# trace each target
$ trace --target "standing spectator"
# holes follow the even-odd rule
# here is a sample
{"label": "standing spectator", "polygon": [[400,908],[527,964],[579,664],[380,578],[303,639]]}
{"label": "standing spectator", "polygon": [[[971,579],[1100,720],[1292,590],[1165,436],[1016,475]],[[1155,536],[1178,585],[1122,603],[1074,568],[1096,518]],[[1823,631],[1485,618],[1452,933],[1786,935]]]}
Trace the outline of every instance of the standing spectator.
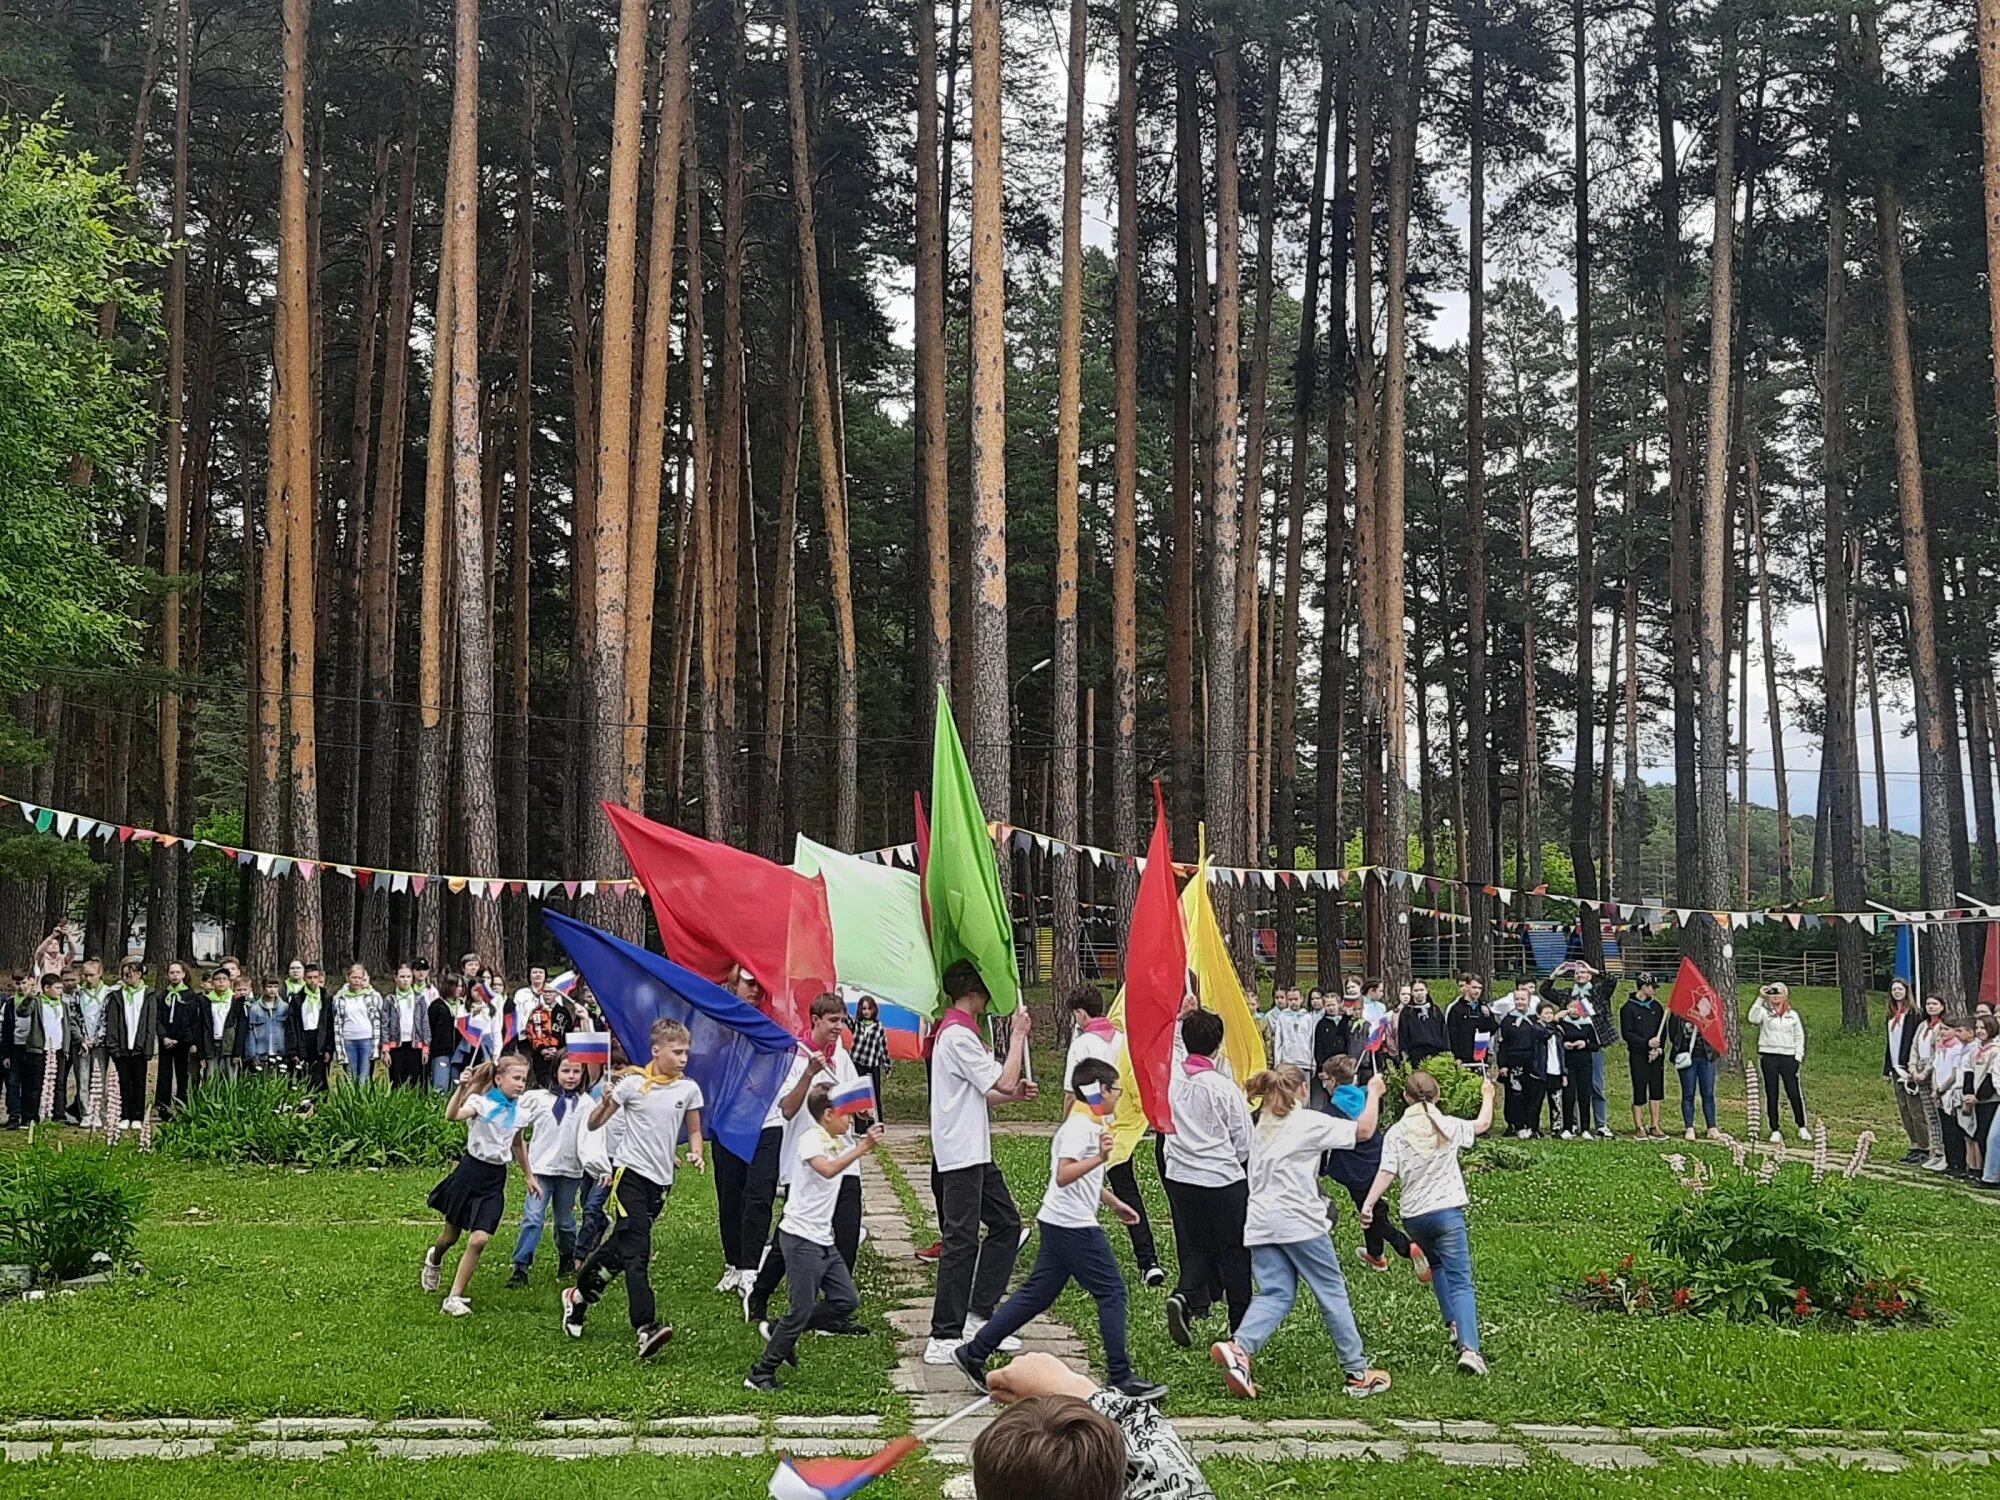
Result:
{"label": "standing spectator", "polygon": [[1924,1016],[1911,1051],[1911,1078],[1919,1093],[1928,1149],[1923,1165],[1926,1170],[1942,1172],[1947,1167],[1941,1129],[1934,1103],[1934,1077],[1938,1054],[1949,1041],[1945,1027],[1943,1002],[1936,994],[1925,998],[1923,1005]]}
{"label": "standing spectator", "polygon": [[158,1060],[154,1108],[163,1118],[173,1112],[186,1100],[190,1085],[189,1067],[196,1022],[197,1001],[187,982],[188,967],[177,959],[166,966],[167,983],[154,1010]]}
{"label": "standing spectator", "polygon": [[1581,998],[1572,998],[1568,1013],[1557,1022],[1555,1030],[1563,1052],[1562,1139],[1591,1138],[1591,1057],[1598,1052],[1597,1038],[1587,1002]]}
{"label": "standing spectator", "polygon": [[250,1072],[259,1073],[284,1071],[287,1047],[286,1036],[290,1003],[279,980],[265,979],[261,994],[252,998],[246,1006],[247,1034],[245,1056]]}
{"label": "standing spectator", "polygon": [[1427,988],[1420,980],[1409,985],[1409,999],[1397,1016],[1397,1044],[1402,1058],[1415,1067],[1420,1067],[1428,1057],[1451,1051],[1444,1012],[1434,1004]]}
{"label": "standing spectator", "polygon": [[15,1036],[16,1032],[15,1009],[21,979],[13,971],[0,972],[0,1098],[5,1100],[5,1128],[15,1128],[18,1121],[17,1101],[19,1090]]}
{"label": "standing spectator", "polygon": [[1975,1051],[1973,1022],[1969,1017],[1957,1016],[1946,1020],[1943,1040],[1937,1051],[1934,1066],[1934,1097],[1946,1159],[1946,1175],[1961,1179],[1968,1175],[1968,1127],[1972,1110],[1965,1091]]}
{"label": "standing spectator", "polygon": [[51,974],[61,975],[76,963],[81,953],[74,928],[67,920],[57,922],[35,950],[32,963],[32,974],[39,981]]}
{"label": "standing spectator", "polygon": [[2000,1018],[1990,1012],[1976,1017],[1974,1050],[1967,1076],[1974,1119],[1970,1148],[1977,1154],[1976,1163],[1969,1157],[1969,1165],[1977,1165],[1985,1172],[1992,1172],[1994,1148],[1989,1142],[2000,1116]]}
{"label": "standing spectator", "polygon": [[1548,1039],[1535,1013],[1534,987],[1525,979],[1518,979],[1512,994],[1495,1002],[1496,1013],[1506,1006],[1499,1019],[1497,1079],[1505,1091],[1505,1121],[1507,1129],[1518,1138],[1527,1139],[1537,1134],[1543,1092],[1541,1063]]}
{"label": "standing spectator", "polygon": [[429,1041],[429,1084],[434,1093],[445,1094],[451,1092],[462,1064],[457,1063],[456,1056],[464,1041],[456,1026],[464,1010],[459,994],[461,981],[446,975],[433,988],[426,1009],[426,1019]]}
{"label": "standing spectator", "polygon": [[885,1084],[892,1067],[885,1030],[881,1023],[878,1003],[874,997],[863,994],[856,1003],[854,1039],[852,1057],[858,1069],[871,1078],[875,1095],[878,1120],[885,1119]]}
{"label": "standing spectator", "polygon": [[[1593,1126],[1602,1138],[1612,1138],[1605,1081],[1605,1052],[1618,1038],[1616,1018],[1611,1008],[1616,989],[1615,981],[1594,971],[1587,962],[1578,959],[1559,966],[1542,985],[1542,998],[1553,1000],[1560,1011],[1570,1010],[1578,1000],[1584,1004],[1583,1015],[1592,1029],[1596,1043],[1586,1067],[1590,1075],[1588,1094],[1591,1110],[1590,1119],[1581,1126],[1582,1133],[1588,1134]],[[1557,981],[1566,975],[1572,980],[1566,993],[1557,988]]]}
{"label": "standing spectator", "polygon": [[1467,972],[1458,977],[1459,995],[1446,1011],[1445,1020],[1448,1043],[1453,1056],[1461,1063],[1472,1064],[1481,1060],[1477,1055],[1477,1042],[1482,1033],[1490,1042],[1498,1024],[1492,1007],[1484,997],[1483,982],[1478,975]]}
{"label": "standing spectator", "polygon": [[[48,976],[38,984],[29,976],[15,1005],[28,1007],[29,1026],[18,1042],[16,1056],[23,1063],[21,1092],[24,1124],[59,1115],[68,1079],[80,1050],[80,1015],[75,1005],[64,996],[65,980],[61,974]],[[45,1097],[52,1115],[44,1116]],[[53,1069],[53,1090],[46,1088]]]}
{"label": "standing spectator", "polygon": [[387,1057],[389,1082],[392,1088],[418,1088],[423,1081],[430,1031],[427,1001],[416,986],[413,966],[406,963],[397,968],[394,993],[382,1000],[381,1040]]}
{"label": "standing spectator", "polygon": [[1758,1055],[1772,1142],[1780,1142],[1778,1090],[1781,1084],[1789,1101],[1800,1141],[1811,1142],[1812,1134],[1806,1122],[1800,1075],[1806,1052],[1806,1035],[1803,1022],[1791,1005],[1787,986],[1779,981],[1764,985],[1749,1012],[1749,1021],[1758,1027]]}
{"label": "standing spectator", "polygon": [[326,995],[324,970],[316,962],[303,965],[303,987],[292,997],[286,1053],[295,1069],[302,1073],[310,1090],[320,1093],[327,1088],[329,1067],[335,1052],[335,1007]]}
{"label": "standing spectator", "polygon": [[230,972],[219,965],[208,974],[203,1000],[196,1005],[196,1024],[190,1055],[191,1087],[197,1089],[212,1078],[233,1077],[243,1055],[247,1025],[244,1005],[234,992]]}
{"label": "standing spectator", "polygon": [[70,1116],[93,1130],[101,1127],[99,1111],[105,1076],[109,1072],[110,1054],[104,1042],[104,1013],[113,989],[103,981],[103,966],[101,960],[93,958],[84,962],[82,982],[72,997],[80,1016],[80,1034],[75,1071],[76,1098]]}
{"label": "standing spectator", "polygon": [[1652,973],[1641,974],[1634,992],[1619,1012],[1619,1031],[1627,1049],[1632,1089],[1632,1101],[1635,1135],[1665,1138],[1661,1123],[1661,1108],[1663,1099],[1667,1013],[1657,1000],[1658,977]]}
{"label": "standing spectator", "polygon": [[139,1128],[146,1113],[146,1066],[156,1050],[157,1006],[143,984],[143,970],[137,962],[127,960],[121,969],[122,986],[112,994],[104,1019],[104,1041],[118,1089],[119,1123],[126,1128]]}
{"label": "standing spectator", "polygon": [[359,1084],[372,1077],[374,1059],[382,1037],[382,997],[372,987],[367,969],[357,962],[349,968],[347,982],[334,998],[335,1025],[350,1081]]}
{"label": "standing spectator", "polygon": [[1708,1137],[1713,1140],[1721,1135],[1717,1123],[1716,1088],[1719,1055],[1693,1022],[1678,1015],[1669,1015],[1667,1041],[1679,1082],[1684,1135],[1687,1140],[1695,1139],[1696,1098],[1698,1094]]}
{"label": "standing spectator", "polygon": [[1914,1004],[1909,984],[1899,977],[1891,980],[1888,995],[1888,1018],[1883,1077],[1890,1082],[1901,1123],[1912,1146],[1902,1159],[1904,1165],[1918,1165],[1925,1161],[1930,1154],[1931,1131],[1927,1119],[1928,1111],[1921,1084],[1913,1074],[1915,1046],[1925,1023],[1920,1007]]}

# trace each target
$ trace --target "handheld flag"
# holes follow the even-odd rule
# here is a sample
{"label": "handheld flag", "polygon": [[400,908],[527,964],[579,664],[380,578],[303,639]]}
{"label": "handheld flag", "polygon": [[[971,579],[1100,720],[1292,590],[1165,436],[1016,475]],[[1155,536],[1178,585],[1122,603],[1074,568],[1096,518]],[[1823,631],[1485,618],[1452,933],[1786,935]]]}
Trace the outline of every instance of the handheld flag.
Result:
{"label": "handheld flag", "polygon": [[1365,1052],[1378,1054],[1387,1041],[1391,1023],[1387,1015],[1383,1014],[1372,1021],[1365,1045]]}
{"label": "handheld flag", "polygon": [[565,1049],[568,1057],[587,1066],[608,1066],[610,1061],[610,1035],[603,1032],[570,1032],[566,1034]]}
{"label": "handheld flag", "polygon": [[574,960],[602,1006],[606,1018],[629,1058],[638,1065],[651,1059],[650,1030],[655,1021],[666,1017],[685,1023],[692,1033],[688,1074],[702,1089],[705,1131],[746,1162],[755,1155],[767,1111],[780,1093],[798,1041],[771,1017],[695,973],[608,933],[547,909],[543,919]]}
{"label": "handheld flag", "polygon": [[1077,1099],[1089,1108],[1093,1114],[1101,1118],[1112,1112],[1112,1106],[1102,1085],[1093,1081],[1086,1081],[1077,1091]]}
{"label": "handheld flag", "polygon": [[934,1015],[938,1005],[938,986],[923,909],[920,877],[909,870],[873,863],[817,843],[797,834],[792,869],[803,877],[819,876],[825,883],[836,969],[841,982],[926,1016]]}
{"label": "handheld flag", "polygon": [[1914,986],[1915,980],[1914,929],[1907,924],[1898,924],[1896,931],[1892,977]]}
{"label": "handheld flag", "polygon": [[579,981],[579,977],[574,970],[567,970],[548,980],[546,988],[566,996],[573,993]]}
{"label": "handheld flag", "polygon": [[1163,1133],[1173,1130],[1168,1094],[1173,1062],[1174,1032],[1188,984],[1186,930],[1175,888],[1169,829],[1161,784],[1154,780],[1156,820],[1128,929],[1125,962],[1125,1029],[1133,1070],[1146,1117]]}
{"label": "handheld flag", "polygon": [[861,1459],[841,1458],[798,1459],[781,1453],[778,1469],[769,1482],[768,1493],[773,1500],[844,1500],[892,1469],[924,1443],[990,1404],[991,1397],[982,1397],[941,1420],[917,1436],[898,1437],[874,1454]]}
{"label": "handheld flag", "polygon": [[1188,958],[1203,1005],[1220,1016],[1224,1025],[1223,1054],[1235,1079],[1246,1080],[1267,1066],[1265,1041],[1238,978],[1234,962],[1211,901],[1204,826],[1201,839],[1201,863],[1179,898],[1186,923]]}
{"label": "handheld flag", "polygon": [[836,985],[833,943],[825,886],[761,857],[661,825],[608,802],[603,806],[654,909],[665,951],[696,974],[716,984],[727,984],[739,965],[768,993],[771,1016],[792,1035],[804,1035],[809,1027],[807,1011],[812,1000]]}
{"label": "handheld flag", "polygon": [[979,969],[990,998],[988,1014],[1010,1015],[1019,1004],[1020,984],[1011,918],[999,879],[999,867],[985,815],[944,692],[938,694],[933,764],[932,817],[922,883],[929,913],[931,951],[939,978],[956,962],[967,959]]}
{"label": "handheld flag", "polygon": [[1719,1056],[1727,1053],[1727,1037],[1722,1000],[1710,982],[1690,957],[1683,957],[1668,1003],[1672,1013],[1692,1023]]}
{"label": "handheld flag", "polygon": [[482,1051],[492,1052],[496,1050],[496,1039],[498,1032],[498,1022],[490,1015],[469,1013],[456,1019],[456,1029],[472,1049],[475,1056]]}
{"label": "handheld flag", "polygon": [[477,1002],[483,1002],[497,1010],[500,1004],[500,997],[491,985],[482,980],[475,982],[470,993],[470,1000]]}
{"label": "handheld flag", "polygon": [[872,1115],[878,1115],[872,1079],[863,1074],[850,1082],[831,1089],[828,1099],[828,1110],[847,1114],[864,1113]]}
{"label": "handheld flag", "polygon": [[1488,1060],[1491,1038],[1489,1033],[1476,1033],[1473,1040],[1473,1062],[1483,1064]]}

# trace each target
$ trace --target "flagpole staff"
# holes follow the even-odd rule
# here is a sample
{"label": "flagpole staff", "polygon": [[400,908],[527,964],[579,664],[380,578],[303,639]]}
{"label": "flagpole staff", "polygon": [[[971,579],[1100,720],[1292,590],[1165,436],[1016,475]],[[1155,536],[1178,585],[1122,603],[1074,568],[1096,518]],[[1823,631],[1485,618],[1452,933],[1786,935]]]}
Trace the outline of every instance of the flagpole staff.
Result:
{"label": "flagpole staff", "polygon": [[918,1441],[927,1444],[956,1424],[978,1413],[992,1404],[992,1397],[988,1395],[977,1399],[942,1419],[918,1435]]}

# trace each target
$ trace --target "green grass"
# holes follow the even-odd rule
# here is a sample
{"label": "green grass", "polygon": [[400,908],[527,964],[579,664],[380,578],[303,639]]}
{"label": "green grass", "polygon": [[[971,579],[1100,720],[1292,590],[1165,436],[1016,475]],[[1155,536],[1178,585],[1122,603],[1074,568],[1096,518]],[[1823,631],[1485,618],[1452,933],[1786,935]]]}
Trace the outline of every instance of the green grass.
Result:
{"label": "green grass", "polygon": [[1943,1493],[1962,1497],[2000,1493],[2000,1472],[1966,1467],[1943,1469],[1917,1463],[1899,1474],[1874,1473],[1821,1463],[1768,1471],[1739,1465],[1722,1469],[1698,1462],[1664,1461],[1646,1470],[1622,1472],[1595,1471],[1548,1460],[1517,1468],[1457,1468],[1426,1457],[1391,1463],[1257,1463],[1212,1459],[1203,1469],[1221,1500],[1297,1500],[1316,1495],[1367,1494],[1452,1497],[1460,1500],[1656,1500],[1920,1500]]}
{"label": "green grass", "polygon": [[[153,1158],[144,1161],[154,1198],[138,1244],[147,1273],[77,1297],[0,1305],[0,1415],[478,1415],[515,1429],[541,1415],[659,1416],[741,1411],[836,1412],[901,1410],[886,1378],[895,1354],[886,1329],[869,1340],[809,1340],[781,1398],[756,1398],[739,1386],[761,1345],[734,1301],[711,1292],[720,1262],[712,1187],[686,1172],[655,1231],[653,1281],[664,1315],[678,1327],[675,1342],[647,1367],[634,1358],[622,1280],[606,1294],[581,1342],[560,1333],[552,1235],[544,1238],[531,1289],[504,1291],[513,1239],[512,1220],[494,1239],[472,1285],[473,1316],[450,1320],[417,1284],[418,1261],[438,1224],[423,1200],[440,1173],[430,1169],[303,1173],[287,1169],[188,1168]],[[863,1291],[876,1324],[888,1298],[879,1267],[863,1255]]]}

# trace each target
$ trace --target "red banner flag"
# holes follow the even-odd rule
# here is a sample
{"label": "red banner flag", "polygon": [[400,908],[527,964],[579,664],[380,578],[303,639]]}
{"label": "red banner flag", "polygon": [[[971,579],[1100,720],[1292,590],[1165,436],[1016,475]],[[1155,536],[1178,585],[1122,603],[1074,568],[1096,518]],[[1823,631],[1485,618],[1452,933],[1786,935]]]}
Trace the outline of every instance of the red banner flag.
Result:
{"label": "red banner flag", "polygon": [[1978,995],[1979,1002],[2000,1005],[2000,922],[1989,923],[1984,949],[1982,972]]}
{"label": "red banner flag", "polygon": [[835,987],[832,932],[824,884],[752,854],[659,824],[607,802],[603,808],[650,899],[669,959],[725,987],[739,964],[766,991],[770,1017],[797,1036],[806,1033],[810,1001]]}
{"label": "red banner flag", "polygon": [[1669,1004],[1672,1013],[1691,1023],[1719,1056],[1727,1054],[1727,1037],[1722,998],[1690,957],[1683,957],[1672,988]]}
{"label": "red banner flag", "polygon": [[1146,1118],[1161,1132],[1173,1131],[1168,1093],[1173,1063],[1173,1037],[1188,986],[1186,929],[1176,889],[1167,817],[1160,783],[1154,782],[1156,821],[1130,921],[1124,967],[1127,1043]]}

